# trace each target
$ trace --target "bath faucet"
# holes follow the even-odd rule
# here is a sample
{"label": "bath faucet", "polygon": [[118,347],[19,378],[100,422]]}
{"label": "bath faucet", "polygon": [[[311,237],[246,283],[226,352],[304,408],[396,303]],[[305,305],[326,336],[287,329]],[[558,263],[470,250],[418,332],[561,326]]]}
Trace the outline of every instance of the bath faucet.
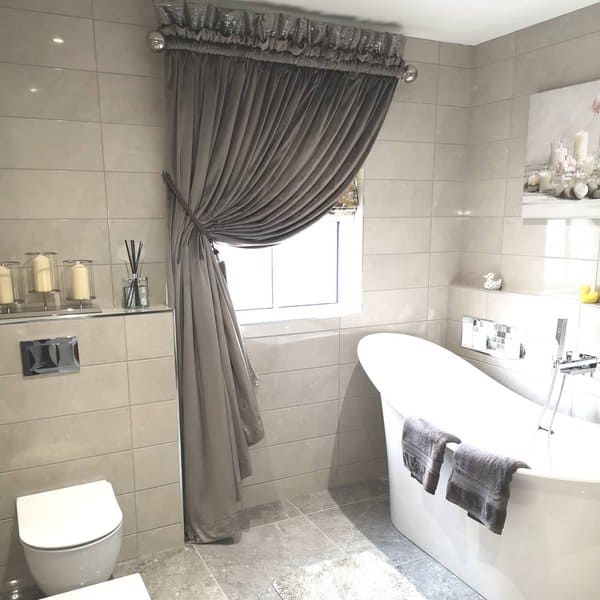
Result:
{"label": "bath faucet", "polygon": [[579,354],[579,358],[573,359],[573,353],[568,351],[564,360],[558,360],[556,366],[559,372],[566,375],[591,374],[596,370],[599,361],[598,357],[587,354]]}

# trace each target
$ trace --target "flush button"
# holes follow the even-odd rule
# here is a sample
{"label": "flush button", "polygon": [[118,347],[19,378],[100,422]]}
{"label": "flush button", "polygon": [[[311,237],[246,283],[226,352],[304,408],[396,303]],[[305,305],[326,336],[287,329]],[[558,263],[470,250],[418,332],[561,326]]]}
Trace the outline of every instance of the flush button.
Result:
{"label": "flush button", "polygon": [[58,373],[78,372],[80,369],[78,345],[78,340],[76,336],[72,336],[20,342],[23,375],[28,376]]}

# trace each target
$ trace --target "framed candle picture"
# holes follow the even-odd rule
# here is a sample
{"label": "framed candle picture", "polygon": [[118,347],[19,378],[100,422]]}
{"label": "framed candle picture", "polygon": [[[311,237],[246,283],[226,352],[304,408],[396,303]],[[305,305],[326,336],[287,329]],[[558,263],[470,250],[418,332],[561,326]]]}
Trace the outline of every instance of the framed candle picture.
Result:
{"label": "framed candle picture", "polygon": [[600,80],[530,95],[528,131],[523,189],[522,218],[600,218]]}

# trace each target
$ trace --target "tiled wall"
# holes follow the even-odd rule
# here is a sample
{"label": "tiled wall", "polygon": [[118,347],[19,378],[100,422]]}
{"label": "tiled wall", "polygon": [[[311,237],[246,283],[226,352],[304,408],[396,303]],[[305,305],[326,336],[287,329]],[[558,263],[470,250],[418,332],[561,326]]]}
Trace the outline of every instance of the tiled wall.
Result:
{"label": "tiled wall", "polygon": [[355,480],[373,478],[385,473],[385,449],[379,397],[357,363],[356,346],[362,336],[379,331],[401,331],[444,342],[448,285],[458,275],[461,246],[461,219],[452,209],[447,198],[455,198],[464,177],[464,161],[467,149],[467,122],[470,98],[472,48],[409,38],[405,57],[419,67],[419,78],[413,85],[400,84],[385,124],[365,166],[364,277],[363,307],[361,313],[336,319],[296,321],[243,327],[253,364],[260,375],[259,400],[266,431],[266,439],[251,450],[254,475],[244,482],[243,502],[247,506]]}
{"label": "tiled wall", "polygon": [[[582,284],[593,285],[597,278],[600,244],[600,221],[584,219],[560,220],[522,220],[520,215],[528,117],[528,99],[530,94],[600,78],[600,3],[482,44],[474,48],[473,81],[469,122],[469,145],[465,190],[456,210],[471,211],[464,221],[459,286],[451,288],[449,296],[447,346],[466,357],[511,388],[537,401],[542,401],[548,389],[557,317],[569,317],[567,349],[597,354],[600,350],[596,341],[600,311],[596,306],[580,306],[576,299],[577,289]],[[519,361],[499,361],[460,348],[460,319],[464,314],[483,316],[520,327],[526,332],[527,358]],[[600,385],[590,378],[578,377],[567,386],[565,408],[583,417],[598,421],[600,413]],[[504,291],[497,293],[480,292],[481,274],[497,270],[504,276]]]}
{"label": "tiled wall", "polygon": [[[151,314],[124,315],[0,324],[0,593],[10,579],[29,579],[17,535],[15,501],[18,496],[101,479],[111,481],[124,515],[124,536],[120,561],[183,544],[177,404],[173,350],[174,346],[172,311]],[[75,334],[79,339],[81,369],[79,373],[24,378],[21,373],[19,341]]]}
{"label": "tiled wall", "polygon": [[[150,280],[151,301],[165,304],[165,192],[159,173],[164,166],[162,57],[147,50],[144,36],[155,23],[152,0],[0,0],[0,168],[0,260],[21,259],[27,250],[57,250],[61,258],[88,258],[96,261],[96,288],[99,303],[104,306],[120,305],[119,287],[125,268],[126,253],[122,247],[124,238],[144,241],[146,252],[144,269]],[[53,43],[53,38],[63,39],[63,44]]]}

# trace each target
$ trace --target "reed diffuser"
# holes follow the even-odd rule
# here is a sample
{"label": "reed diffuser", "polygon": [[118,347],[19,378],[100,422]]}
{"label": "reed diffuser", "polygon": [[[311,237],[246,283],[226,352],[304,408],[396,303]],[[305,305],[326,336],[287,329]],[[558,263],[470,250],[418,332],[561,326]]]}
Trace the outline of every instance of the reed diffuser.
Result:
{"label": "reed diffuser", "polygon": [[148,297],[148,278],[141,275],[141,255],[144,243],[140,241],[137,245],[134,240],[124,241],[127,253],[128,261],[128,278],[123,280],[123,294],[122,303],[124,308],[146,308],[149,306]]}

